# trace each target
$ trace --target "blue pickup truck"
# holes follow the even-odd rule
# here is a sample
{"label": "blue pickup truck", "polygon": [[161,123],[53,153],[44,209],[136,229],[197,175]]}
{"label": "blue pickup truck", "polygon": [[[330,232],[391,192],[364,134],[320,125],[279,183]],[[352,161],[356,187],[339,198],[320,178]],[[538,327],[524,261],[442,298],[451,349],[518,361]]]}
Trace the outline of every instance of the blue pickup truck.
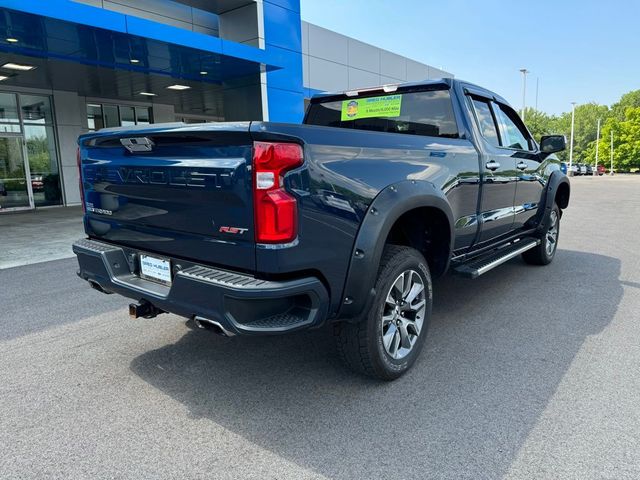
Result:
{"label": "blue pickup truck", "polygon": [[79,260],[79,276],[100,292],[121,294],[134,300],[129,307],[130,316],[150,318],[166,311],[195,320],[195,324],[226,336],[280,334],[333,323],[340,357],[355,370],[387,381],[398,377],[411,367],[423,346],[431,316],[432,279],[448,271],[474,278],[520,254],[529,264],[548,265],[556,253],[562,211],[569,205],[570,185],[554,153],[565,148],[564,136],[546,136],[536,143],[517,114],[503,98],[483,88],[458,80],[443,79],[322,95],[312,98],[302,124],[283,124],[260,121],[195,125],[170,124],[102,130],[79,137],[78,159],[86,236],[72,246]]}

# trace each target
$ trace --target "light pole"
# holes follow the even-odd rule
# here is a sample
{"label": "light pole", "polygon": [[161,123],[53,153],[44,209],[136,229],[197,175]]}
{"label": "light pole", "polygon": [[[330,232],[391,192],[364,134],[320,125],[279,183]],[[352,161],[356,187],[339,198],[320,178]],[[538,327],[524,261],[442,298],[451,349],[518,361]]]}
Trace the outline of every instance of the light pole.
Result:
{"label": "light pole", "polygon": [[526,75],[531,72],[529,72],[526,68],[523,68],[519,70],[523,75],[523,82],[522,103],[522,112],[521,114],[522,119],[523,123],[525,119],[526,95]]}
{"label": "light pole", "polygon": [[596,143],[595,162],[595,166],[594,175],[598,177],[598,170],[597,172],[598,165],[599,145],[600,131],[601,119],[599,118],[597,122],[597,136]]}
{"label": "light pole", "polygon": [[572,172],[573,151],[574,139],[574,135],[575,113],[575,108],[576,102],[571,102],[572,106],[572,112],[571,129],[570,144],[569,165],[569,171]]}
{"label": "light pole", "polygon": [[614,152],[613,133],[613,128],[612,128],[610,133],[611,143],[611,149],[610,158],[611,160],[610,175],[612,175],[614,174],[613,169],[613,160]]}

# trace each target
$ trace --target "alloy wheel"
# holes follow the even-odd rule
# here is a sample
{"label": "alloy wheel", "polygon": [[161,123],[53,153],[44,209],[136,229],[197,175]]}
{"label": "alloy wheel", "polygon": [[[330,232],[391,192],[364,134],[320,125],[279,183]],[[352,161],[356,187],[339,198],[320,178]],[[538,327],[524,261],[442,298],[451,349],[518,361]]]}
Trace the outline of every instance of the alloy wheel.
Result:
{"label": "alloy wheel", "polygon": [[550,214],[549,223],[549,227],[546,234],[545,239],[545,248],[546,254],[550,257],[554,252],[557,245],[558,235],[558,215],[556,211],[552,210]]}
{"label": "alloy wheel", "polygon": [[415,270],[406,270],[398,276],[392,285],[386,297],[382,317],[382,339],[385,350],[393,359],[402,359],[410,353],[420,334],[424,322],[426,309],[425,286],[421,276]]}

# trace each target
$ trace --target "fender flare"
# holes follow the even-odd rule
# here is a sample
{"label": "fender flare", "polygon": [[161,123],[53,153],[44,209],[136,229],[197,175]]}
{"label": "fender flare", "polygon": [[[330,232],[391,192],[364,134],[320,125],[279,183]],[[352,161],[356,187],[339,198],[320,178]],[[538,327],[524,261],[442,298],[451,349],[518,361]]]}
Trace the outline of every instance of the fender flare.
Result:
{"label": "fender flare", "polygon": [[[559,170],[555,170],[550,176],[546,187],[542,195],[541,202],[541,206],[538,210],[538,214],[536,217],[536,231],[540,232],[544,231],[547,225],[549,217],[554,205],[554,200],[561,184],[566,184],[570,194],[570,183],[568,177]],[[561,208],[566,208],[566,206]]]}
{"label": "fender flare", "polygon": [[[359,320],[363,313],[367,311],[376,293],[374,288],[379,266],[387,237],[394,223],[405,213],[413,209],[423,207],[433,207],[439,209],[446,215],[450,230],[449,252],[453,250],[454,236],[454,220],[452,210],[444,194],[431,183],[426,181],[406,180],[388,186],[379,193],[370,205],[366,216],[360,226],[355,239],[350,262],[341,300],[341,305],[337,317],[342,320]],[[449,256],[445,269],[448,268]]]}

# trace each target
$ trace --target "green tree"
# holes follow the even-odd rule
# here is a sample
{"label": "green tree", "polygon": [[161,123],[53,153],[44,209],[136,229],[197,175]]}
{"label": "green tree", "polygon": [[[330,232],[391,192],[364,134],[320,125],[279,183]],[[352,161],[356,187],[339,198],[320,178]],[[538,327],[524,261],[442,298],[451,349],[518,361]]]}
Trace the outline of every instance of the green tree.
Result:
{"label": "green tree", "polygon": [[[580,163],[587,162],[587,155],[590,150],[589,145],[597,139],[597,122],[599,118],[604,124],[610,115],[609,107],[593,103],[586,104],[575,106],[574,144],[573,157],[573,163]],[[556,125],[557,133],[565,134],[569,143],[571,135],[571,112],[564,112],[558,119]],[[566,161],[569,157],[569,148],[561,154],[561,158]]]}
{"label": "green tree", "polygon": [[[613,131],[613,142],[614,152],[613,161],[614,169],[618,171],[628,171],[632,169],[640,168],[640,106],[638,107],[627,107],[622,122],[613,116],[608,119],[602,129],[602,133],[599,145],[599,163],[609,168],[610,165],[611,131]],[[595,159],[595,142],[588,148],[588,162],[593,163]]]}
{"label": "green tree", "polygon": [[27,139],[27,149],[29,162],[32,173],[43,174],[48,174],[51,170],[51,157],[47,140],[47,138],[43,136],[34,136]]}
{"label": "green tree", "polygon": [[[575,111],[574,142],[574,152],[573,159],[574,163],[585,163],[594,164],[595,156],[598,118],[602,121],[601,136],[599,147],[599,163],[608,167],[610,161],[609,157],[610,149],[610,131],[614,131],[614,168],[623,171],[640,167],[640,90],[634,90],[623,95],[618,102],[614,103],[611,108],[594,103],[589,103],[576,106]],[[570,143],[571,133],[571,112],[565,112],[557,116],[550,115],[532,108],[527,108],[525,116],[527,126],[536,140],[539,141],[541,136],[551,134],[564,134]],[[557,156],[563,161],[568,162],[570,147]]]}
{"label": "green tree", "polygon": [[627,108],[634,107],[640,107],[640,90],[636,90],[627,93],[623,95],[619,101],[612,105],[611,109],[611,113],[617,120],[621,121],[625,121],[625,113]]}
{"label": "green tree", "polygon": [[556,117],[551,116],[539,110],[529,107],[525,111],[526,124],[534,139],[539,142],[541,137],[545,135],[553,134],[554,132]]}

